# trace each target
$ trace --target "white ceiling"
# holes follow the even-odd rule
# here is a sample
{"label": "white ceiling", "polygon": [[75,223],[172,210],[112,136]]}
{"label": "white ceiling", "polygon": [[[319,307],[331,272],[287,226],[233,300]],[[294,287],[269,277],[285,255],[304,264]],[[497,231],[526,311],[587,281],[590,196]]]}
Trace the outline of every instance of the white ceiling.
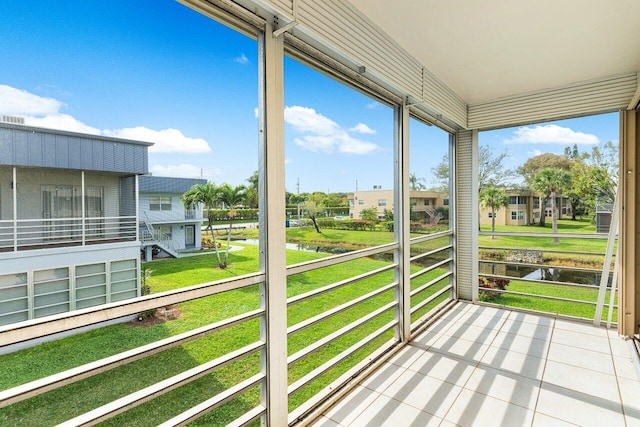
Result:
{"label": "white ceiling", "polygon": [[561,86],[576,82],[625,73],[640,71],[640,0],[394,0],[348,0],[353,4],[468,103],[472,104],[501,97]]}

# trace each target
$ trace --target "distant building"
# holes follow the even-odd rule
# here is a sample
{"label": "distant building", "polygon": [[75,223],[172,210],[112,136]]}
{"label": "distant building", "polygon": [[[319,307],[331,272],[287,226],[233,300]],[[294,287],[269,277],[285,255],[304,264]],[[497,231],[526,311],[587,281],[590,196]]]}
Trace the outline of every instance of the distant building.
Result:
{"label": "distant building", "polygon": [[136,176],[147,173],[149,143],[33,127],[12,123],[0,123],[0,325],[31,319],[140,296],[140,251],[136,207]]}
{"label": "distant building", "polygon": [[[504,190],[509,198],[509,203],[507,207],[495,210],[495,225],[526,225],[539,222],[541,213],[540,204],[541,197],[536,193],[530,190]],[[571,205],[568,198],[564,197],[556,197],[556,206],[558,210],[558,218],[561,219],[571,215]],[[490,225],[492,222],[492,212],[490,208],[486,208],[480,205],[480,224]],[[552,200],[548,199],[544,208],[544,212],[545,218],[552,219]]]}
{"label": "distant building", "polygon": [[[369,190],[357,191],[348,195],[349,203],[349,218],[354,219],[361,218],[362,209],[375,208],[379,218],[383,219],[385,209],[394,210],[393,189],[375,189]],[[412,213],[427,222],[435,223],[440,216],[435,210],[442,207],[448,208],[449,201],[447,192],[443,192],[423,190],[410,190],[410,202]]]}
{"label": "distant building", "polygon": [[193,186],[197,184],[206,184],[206,179],[199,179],[147,176],[140,176],[138,180],[139,184],[139,204],[140,236],[141,244],[147,260],[151,259],[154,247],[173,257],[178,257],[181,251],[192,249],[199,249],[201,245],[201,230],[203,219],[201,207],[186,210],[181,201],[181,196]]}

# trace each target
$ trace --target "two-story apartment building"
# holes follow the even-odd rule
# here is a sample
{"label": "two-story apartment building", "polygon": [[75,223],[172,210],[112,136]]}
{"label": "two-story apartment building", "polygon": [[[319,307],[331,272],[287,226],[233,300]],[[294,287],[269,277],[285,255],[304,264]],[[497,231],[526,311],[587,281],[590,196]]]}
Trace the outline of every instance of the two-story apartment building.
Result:
{"label": "two-story apartment building", "polygon": [[[361,218],[362,209],[375,208],[379,218],[383,218],[385,209],[393,211],[394,207],[393,189],[377,189],[358,191],[348,195],[349,203],[349,217],[353,219]],[[417,217],[427,222],[434,222],[438,216],[435,210],[441,207],[448,207],[449,201],[447,192],[443,192],[426,190],[410,190],[410,202],[412,213]]]}
{"label": "two-story apartment building", "polygon": [[147,172],[149,143],[4,123],[0,123],[0,325],[131,298],[139,295],[139,269],[140,245],[137,235],[136,202],[136,176]]}
{"label": "two-story apartment building", "polygon": [[205,179],[161,177],[147,175],[138,177],[139,189],[139,205],[140,239],[147,260],[151,259],[154,247],[176,258],[182,250],[199,249],[201,245],[202,209],[198,207],[193,209],[185,209],[181,201],[181,196],[193,186],[197,184],[207,184]]}
{"label": "two-story apartment building", "polygon": [[[508,206],[498,209],[494,212],[489,208],[480,205],[480,223],[488,225],[492,224],[492,216],[495,215],[495,225],[526,225],[538,222],[542,213],[544,213],[545,218],[552,219],[552,203],[551,199],[547,199],[543,210],[540,205],[542,199],[540,195],[530,190],[513,189],[505,190],[509,199]],[[571,215],[571,205],[567,197],[556,197],[556,207],[558,210],[558,218],[565,218]]]}

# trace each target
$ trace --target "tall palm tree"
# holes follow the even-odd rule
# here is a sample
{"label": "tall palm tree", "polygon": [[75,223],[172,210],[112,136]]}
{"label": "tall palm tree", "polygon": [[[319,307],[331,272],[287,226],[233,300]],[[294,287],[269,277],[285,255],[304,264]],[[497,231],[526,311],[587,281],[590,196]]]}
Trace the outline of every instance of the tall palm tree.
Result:
{"label": "tall palm tree", "polygon": [[424,190],[426,189],[425,180],[424,178],[419,178],[413,173],[412,172],[409,176],[409,180],[410,190]]}
{"label": "tall palm tree", "polygon": [[[494,187],[487,187],[481,191],[479,195],[480,203],[485,207],[491,209],[492,218],[492,233],[495,233],[495,221],[496,211],[503,207],[507,207],[509,203],[509,198],[506,193],[502,190],[498,188]],[[492,234],[492,239],[494,239],[496,235]]]}
{"label": "tall palm tree", "polygon": [[247,202],[251,208],[258,208],[258,202],[259,194],[258,196],[259,184],[259,175],[258,171],[255,171],[250,178],[249,176],[245,181],[249,183],[246,187]]}
{"label": "tall palm tree", "polygon": [[217,200],[225,205],[229,210],[228,217],[229,215],[229,225],[227,239],[227,244],[225,252],[224,261],[220,266],[222,268],[227,268],[228,256],[230,246],[230,242],[233,220],[236,215],[236,209],[241,205],[247,202],[247,191],[246,187],[241,185],[233,187],[225,183],[218,187],[217,196]]}
{"label": "tall palm tree", "polygon": [[211,234],[213,241],[218,264],[222,269],[222,264],[218,248],[217,240],[212,227],[214,219],[213,209],[218,205],[218,187],[212,182],[208,182],[205,184],[196,184],[181,196],[181,200],[186,209],[191,209],[198,208],[199,204],[207,211],[208,224],[206,228]]}
{"label": "tall palm tree", "polygon": [[[557,233],[557,224],[558,214],[556,204],[556,194],[566,190],[571,187],[571,177],[570,173],[562,169],[552,168],[548,168],[542,170],[536,174],[533,184],[536,191],[543,193],[549,193],[552,203],[552,230],[554,234]],[[555,235],[554,240],[555,245],[559,245],[559,238]]]}

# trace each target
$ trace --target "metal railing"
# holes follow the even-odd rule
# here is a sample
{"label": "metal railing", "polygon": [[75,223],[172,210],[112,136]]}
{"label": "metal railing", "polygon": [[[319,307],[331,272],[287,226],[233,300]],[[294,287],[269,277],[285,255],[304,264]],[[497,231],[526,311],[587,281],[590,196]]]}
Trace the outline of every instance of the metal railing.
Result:
{"label": "metal railing", "polygon": [[0,221],[0,251],[15,251],[62,246],[75,246],[100,243],[106,243],[116,241],[135,241],[137,237],[136,216],[119,216],[114,217],[61,218],[51,219],[30,219],[4,220]]}
{"label": "metal railing", "polygon": [[[533,233],[479,232],[480,236],[493,236],[510,239],[511,244],[506,245],[501,242],[495,246],[485,245],[479,246],[479,298],[481,302],[550,314],[563,317],[593,321],[597,315],[598,295],[604,290],[608,296],[609,304],[605,314],[610,318],[618,308],[616,301],[617,296],[611,266],[606,266],[607,259],[605,252],[608,236],[604,234],[550,233]],[[565,244],[565,249],[559,249],[553,242],[554,237]],[[516,243],[518,238],[526,238],[526,245]],[[602,245],[593,241],[602,241]]]}
{"label": "metal railing", "polygon": [[[247,375],[225,389],[166,421],[163,425],[182,425],[201,416],[257,387],[264,393],[285,393],[296,401],[289,415],[289,424],[298,421],[323,402],[337,389],[349,383],[351,378],[377,361],[401,342],[400,319],[404,316],[400,309],[397,252],[401,249],[396,242],[375,247],[287,266],[288,278],[318,270],[335,268],[346,273],[343,279],[319,284],[308,290],[288,297],[285,308],[293,320],[287,330],[289,348],[287,360],[290,381],[287,390],[266,390],[266,372]],[[247,292],[249,287],[264,283],[265,274],[259,272],[232,278],[145,296],[138,298],[0,327],[0,346],[9,345],[120,317],[230,292]],[[262,307],[95,361],[0,392],[0,407],[5,407],[193,341],[256,319],[266,322],[266,308]],[[451,231],[411,239],[411,306],[403,308],[411,312],[413,334],[438,310],[451,303],[453,294]],[[264,353],[266,346],[284,344],[269,342],[267,338],[243,344],[227,353],[86,412],[61,424],[68,426],[93,424],[110,418],[197,380],[233,362]],[[259,403],[239,416],[232,425],[245,425],[263,416],[268,409]],[[295,396],[308,386],[321,389],[309,398]],[[318,302],[319,310],[310,310],[308,302]],[[315,327],[328,324],[332,327],[316,331]],[[310,358],[314,361],[309,365],[300,362]],[[308,340],[305,334],[315,337]]]}

